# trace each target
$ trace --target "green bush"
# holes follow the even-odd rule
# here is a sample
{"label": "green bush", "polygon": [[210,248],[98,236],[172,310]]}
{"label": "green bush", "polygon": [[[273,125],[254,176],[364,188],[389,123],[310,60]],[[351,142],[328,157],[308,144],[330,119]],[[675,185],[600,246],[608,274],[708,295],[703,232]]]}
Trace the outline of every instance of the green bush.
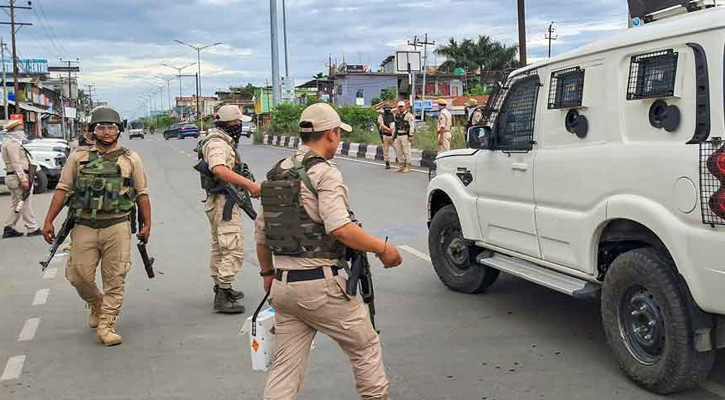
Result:
{"label": "green bush", "polygon": [[280,103],[271,111],[271,130],[274,134],[291,135],[296,135],[298,132],[299,121],[301,114],[305,107],[301,105],[290,103]]}

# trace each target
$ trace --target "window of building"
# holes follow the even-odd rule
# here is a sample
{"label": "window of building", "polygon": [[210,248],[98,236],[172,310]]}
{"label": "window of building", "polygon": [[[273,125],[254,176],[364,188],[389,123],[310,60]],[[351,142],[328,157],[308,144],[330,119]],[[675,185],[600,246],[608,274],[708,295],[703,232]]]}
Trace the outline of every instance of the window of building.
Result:
{"label": "window of building", "polygon": [[627,100],[633,100],[649,98],[659,98],[673,96],[677,69],[678,53],[671,49],[668,50],[633,56],[631,60],[627,94]]}
{"label": "window of building", "polygon": [[585,71],[579,67],[572,68],[553,72],[551,76],[550,90],[549,94],[548,109],[556,109],[580,107],[582,105]]}
{"label": "window of building", "polygon": [[533,148],[536,108],[540,83],[539,75],[533,74],[509,83],[510,87],[502,105],[499,110],[494,127],[494,136],[497,142],[495,149],[511,152],[527,152]]}
{"label": "window of building", "polygon": [[364,89],[358,89],[356,93],[356,98],[364,98]]}

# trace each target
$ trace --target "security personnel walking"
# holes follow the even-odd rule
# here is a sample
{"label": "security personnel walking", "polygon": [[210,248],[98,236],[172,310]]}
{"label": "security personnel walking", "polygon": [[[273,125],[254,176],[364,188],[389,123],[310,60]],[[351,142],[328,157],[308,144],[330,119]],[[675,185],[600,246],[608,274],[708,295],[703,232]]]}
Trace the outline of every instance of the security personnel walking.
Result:
{"label": "security personnel walking", "polygon": [[377,121],[381,137],[383,149],[383,155],[385,163],[385,169],[390,170],[389,154],[390,148],[394,146],[395,115],[393,114],[391,105],[386,103],[383,108],[383,113],[379,115]]}
{"label": "security personnel walking", "polygon": [[349,296],[346,292],[346,279],[338,274],[344,263],[346,246],[360,251],[374,252],[388,269],[402,263],[398,250],[386,241],[373,237],[351,220],[349,210],[349,192],[343,181],[341,173],[329,160],[333,158],[340,142],[341,130],[351,132],[351,127],[343,123],[334,109],[323,102],[306,108],[300,118],[300,134],[302,145],[294,156],[280,161],[267,175],[267,181],[262,186],[262,204],[256,224],[255,237],[265,290],[270,294],[270,302],[276,310],[275,321],[276,354],[268,376],[264,396],[265,400],[295,400],[303,383],[313,337],[319,331],[334,339],[351,360],[357,384],[356,388],[362,399],[387,399],[389,385],[382,359],[380,340],[369,318],[368,310],[359,296]]}
{"label": "security personnel walking", "polygon": [[[20,237],[24,235],[14,228],[18,221],[22,218],[29,236],[37,236],[43,233],[38,227],[37,221],[31,205],[33,179],[30,175],[31,159],[27,151],[22,144],[25,137],[23,122],[19,120],[12,120],[4,126],[8,133],[2,144],[2,157],[5,164],[6,174],[6,184],[11,194],[11,204],[10,211],[4,226],[3,238]],[[23,201],[23,192],[28,190],[29,197]],[[18,213],[17,209],[22,200],[23,203]]]}
{"label": "security personnel walking", "polygon": [[209,179],[202,175],[202,188],[208,193],[204,209],[211,226],[211,254],[210,261],[211,277],[214,282],[214,310],[221,313],[237,314],[245,311],[245,307],[237,302],[244,297],[243,292],[233,290],[232,285],[237,274],[241,271],[244,259],[244,238],[241,223],[241,210],[238,205],[233,205],[231,216],[224,217],[225,205],[232,200],[223,193],[215,190],[221,181],[232,184],[247,190],[252,197],[259,197],[260,186],[242,175],[242,164],[240,156],[236,149],[242,132],[242,122],[252,121],[250,117],[243,114],[237,105],[224,105],[217,111],[215,126],[198,146],[199,156],[207,163],[215,178]]}
{"label": "security personnel walking", "polygon": [[450,112],[447,108],[447,101],[444,99],[439,99],[438,102],[439,107],[438,124],[438,138],[439,152],[449,151],[451,147],[452,131],[452,116]]}
{"label": "security personnel walking", "polygon": [[[120,146],[118,142],[123,126],[119,113],[110,107],[97,107],[92,111],[91,124],[94,133],[95,145],[90,147],[79,147],[71,154],[63,171],[46,217],[43,232],[47,242],[52,243],[55,237],[53,222],[66,203],[69,207],[68,213],[75,213],[77,224],[71,232],[71,246],[70,259],[66,269],[66,277],[75,288],[90,310],[89,327],[97,329],[97,340],[107,346],[122,344],[123,339],[117,332],[118,315],[124,300],[125,278],[131,266],[131,222],[137,206],[140,215],[138,239],[149,240],[151,225],[151,209],[143,163],[138,154]],[[96,270],[100,262],[103,290],[99,290],[95,282]]]}
{"label": "security personnel walking", "polygon": [[400,167],[397,172],[406,173],[411,172],[411,146],[413,142],[413,136],[415,129],[415,119],[412,113],[409,112],[404,101],[400,101],[397,106],[398,110],[395,117],[396,151],[399,155]]}

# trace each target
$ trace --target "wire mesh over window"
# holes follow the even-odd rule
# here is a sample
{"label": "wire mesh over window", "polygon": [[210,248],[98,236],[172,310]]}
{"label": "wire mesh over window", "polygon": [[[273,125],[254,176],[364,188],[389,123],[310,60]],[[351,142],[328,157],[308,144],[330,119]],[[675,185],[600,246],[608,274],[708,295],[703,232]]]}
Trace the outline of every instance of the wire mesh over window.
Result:
{"label": "wire mesh over window", "polygon": [[548,104],[548,109],[556,109],[580,107],[582,105],[585,70],[578,67],[553,72],[551,76],[550,90]]}
{"label": "wire mesh over window", "polygon": [[497,142],[495,149],[511,152],[526,152],[532,150],[534,134],[536,107],[540,85],[539,75],[531,75],[520,79],[511,84],[495,123],[493,132]]}
{"label": "wire mesh over window", "polygon": [[725,153],[725,141],[719,138],[714,139],[700,144],[700,180],[701,202],[702,215],[703,223],[710,225],[725,225],[725,218],[718,216],[713,207],[717,201],[718,195],[724,195],[725,187],[725,175],[718,177],[710,171],[715,168],[714,162],[720,151]]}
{"label": "wire mesh over window", "polygon": [[649,98],[657,98],[673,96],[677,69],[678,53],[671,50],[669,50],[633,56],[631,60],[627,94],[627,100],[633,100]]}

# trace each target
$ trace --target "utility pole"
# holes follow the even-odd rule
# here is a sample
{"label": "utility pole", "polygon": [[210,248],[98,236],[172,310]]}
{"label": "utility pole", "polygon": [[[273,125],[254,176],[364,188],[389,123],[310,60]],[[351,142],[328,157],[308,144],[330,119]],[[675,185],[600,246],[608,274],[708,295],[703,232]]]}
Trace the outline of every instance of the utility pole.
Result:
{"label": "utility pole", "polygon": [[[60,57],[60,62],[67,63],[68,79],[68,91],[69,89],[68,98],[68,107],[73,107],[72,88],[72,81],[71,70],[72,72],[71,63],[79,63],[79,58],[76,58],[76,60],[64,60]],[[71,118],[69,124],[69,128],[70,132],[69,137],[73,137],[72,136],[75,129],[74,123],[75,119]]]}
{"label": "utility pole", "polygon": [[288,59],[289,55],[288,50],[287,34],[286,13],[286,0],[282,0],[283,23],[283,38],[284,42],[285,64],[285,77],[289,77],[289,66]]}
{"label": "utility pole", "polygon": [[[201,84],[201,61],[200,54],[202,50],[222,44],[223,43],[219,42],[203,46],[195,46],[184,42],[179,40],[175,40],[177,43],[185,45],[193,49],[197,52],[197,65],[198,69],[197,74],[197,98],[202,91]],[[198,100],[197,103],[197,112],[198,116],[201,121],[201,129],[204,129],[203,119],[201,115],[201,111],[198,107]]]}
{"label": "utility pole", "polygon": [[198,73],[196,76],[197,91],[196,94],[196,98],[197,118],[201,119],[202,128],[203,130],[203,118],[201,117],[200,110],[200,101],[199,103],[200,97],[199,99],[200,94],[199,87],[199,82],[200,76]]}
{"label": "utility pole", "polygon": [[92,92],[95,85],[91,84],[89,84],[87,85],[88,89],[88,92],[90,104],[90,107],[91,111],[94,107],[93,106],[93,101]]}
{"label": "utility pole", "polygon": [[277,14],[277,0],[270,0],[270,15],[271,37],[272,77],[273,101],[273,106],[277,105],[280,99],[281,95],[279,65],[278,21]]}
{"label": "utility pole", "polygon": [[520,67],[525,67],[527,64],[527,57],[526,34],[526,29],[525,6],[525,0],[517,0],[518,6],[518,19],[519,41],[519,49]]}
{"label": "utility pole", "polygon": [[552,42],[553,40],[557,40],[558,36],[554,36],[554,33],[555,29],[553,28],[554,22],[553,20],[549,25],[548,28],[548,33],[549,34],[545,35],[545,39],[548,39],[548,57],[551,58],[552,52]]}
{"label": "utility pole", "polygon": [[3,98],[4,118],[7,122],[9,118],[8,107],[8,97],[6,81],[5,56],[5,50],[6,44],[5,46],[4,38],[0,38],[0,50],[2,66],[2,82]]}
{"label": "utility pole", "polygon": [[[15,113],[20,113],[20,107],[18,69],[18,63],[16,39],[16,33],[24,26],[32,26],[32,23],[24,23],[16,22],[15,17],[15,9],[31,10],[31,7],[18,6],[14,5],[16,0],[9,0],[9,6],[0,6],[0,8],[9,9],[11,21],[9,22],[0,22],[3,25],[11,25],[11,40],[13,63],[14,94],[15,96]],[[17,25],[21,28],[16,29]],[[29,6],[30,2],[28,2]]]}
{"label": "utility pole", "polygon": [[414,40],[414,43],[412,44],[409,42],[408,44],[413,46],[417,51],[417,47],[421,46],[424,48],[423,69],[423,78],[422,99],[424,100],[426,96],[427,71],[427,61],[428,57],[427,48],[428,45],[434,46],[436,43],[435,41],[429,42],[428,39],[428,35],[426,32],[425,38],[422,42],[417,39],[417,36]]}

